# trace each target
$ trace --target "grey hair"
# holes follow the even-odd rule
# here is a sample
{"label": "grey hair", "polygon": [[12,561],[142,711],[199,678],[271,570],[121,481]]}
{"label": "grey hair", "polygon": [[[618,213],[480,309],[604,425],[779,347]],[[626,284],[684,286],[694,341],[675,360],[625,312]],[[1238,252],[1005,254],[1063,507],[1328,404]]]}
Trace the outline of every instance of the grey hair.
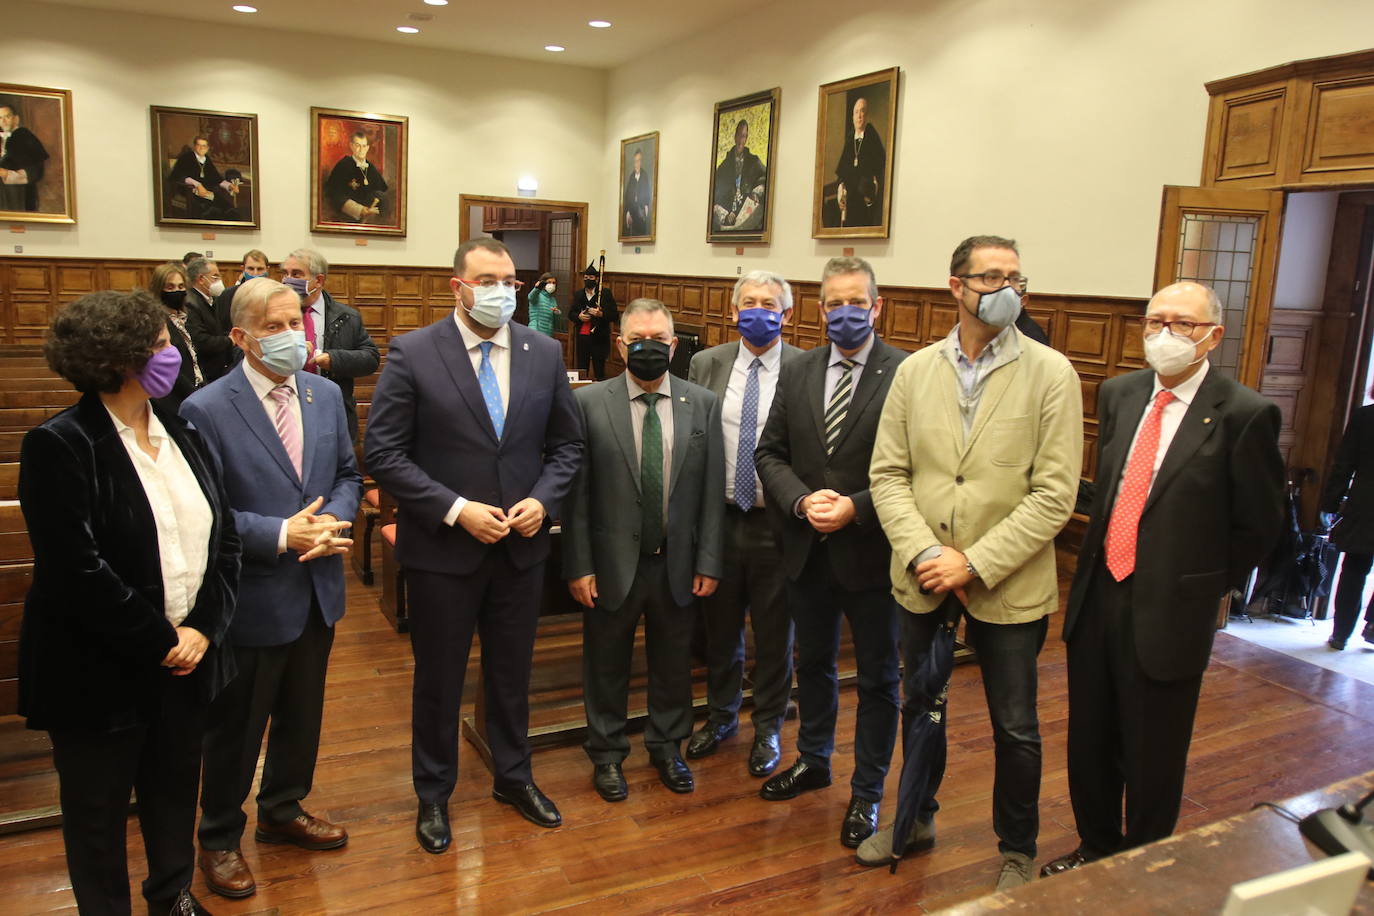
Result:
{"label": "grey hair", "polygon": [[215,262],[211,259],[203,257],[199,257],[190,261],[185,267],[186,279],[189,285],[193,285],[197,282],[199,278],[211,272],[210,265]]}
{"label": "grey hair", "polygon": [[324,256],[315,250],[306,248],[299,248],[287,255],[287,259],[295,259],[307,267],[311,276],[328,275],[329,267],[328,263]]}
{"label": "grey hair", "polygon": [[830,259],[823,269],[820,282],[823,296],[825,282],[831,277],[856,273],[866,273],[869,280],[869,297],[871,302],[875,302],[878,297],[877,292],[876,277],[872,267],[866,260],[860,257],[836,257]]}
{"label": "grey hair", "polygon": [[258,277],[249,280],[242,284],[233,297],[231,307],[231,323],[233,327],[247,329],[246,318],[263,311],[270,299],[284,292],[289,293],[299,301],[298,294],[291,288],[267,277]]}
{"label": "grey hair", "polygon": [[753,270],[739,278],[734,287],[731,297],[731,303],[732,307],[738,308],[741,291],[747,285],[764,285],[777,287],[779,291],[779,303],[783,312],[791,311],[793,304],[793,295],[789,282],[779,275],[770,271],[762,270]]}
{"label": "grey hair", "polygon": [[657,299],[647,298],[635,298],[620,313],[620,322],[623,336],[626,320],[634,315],[644,313],[662,313],[668,318],[670,334],[674,326],[672,314],[665,304]]}

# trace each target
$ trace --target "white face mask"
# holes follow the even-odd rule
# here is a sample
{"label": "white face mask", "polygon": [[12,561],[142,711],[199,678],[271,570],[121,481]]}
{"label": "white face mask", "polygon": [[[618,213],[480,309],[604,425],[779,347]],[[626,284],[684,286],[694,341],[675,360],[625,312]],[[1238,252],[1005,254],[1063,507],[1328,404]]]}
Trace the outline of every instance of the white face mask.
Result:
{"label": "white face mask", "polygon": [[211,298],[217,297],[224,292],[225,287],[222,280],[216,279],[210,284],[209,291]]}
{"label": "white face mask", "polygon": [[1169,377],[1179,375],[1190,367],[1206,359],[1206,352],[1201,356],[1196,355],[1197,346],[1203,341],[1194,341],[1185,336],[1175,335],[1170,328],[1153,335],[1145,337],[1143,342],[1146,361],[1160,376]]}

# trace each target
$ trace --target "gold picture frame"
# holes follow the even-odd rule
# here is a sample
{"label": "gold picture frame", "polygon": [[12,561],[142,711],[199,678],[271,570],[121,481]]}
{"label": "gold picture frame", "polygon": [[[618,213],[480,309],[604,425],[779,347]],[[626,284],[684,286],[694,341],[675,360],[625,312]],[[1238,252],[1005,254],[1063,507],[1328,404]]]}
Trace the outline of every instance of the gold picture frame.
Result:
{"label": "gold picture frame", "polygon": [[[618,239],[621,243],[654,243],[656,236],[656,217],[657,205],[659,133],[655,131],[620,140],[620,159]],[[636,177],[633,160],[637,154],[640,158],[640,172]],[[648,202],[644,200],[647,192]]]}
{"label": "gold picture frame", "polygon": [[[0,167],[5,173],[0,179],[0,222],[75,223],[76,219],[72,93],[67,89],[0,83],[0,121],[0,130],[10,131],[0,162]],[[14,172],[22,181],[7,180],[9,174]]]}
{"label": "gold picture frame", "polygon": [[[817,138],[813,198],[813,238],[889,238],[899,79],[899,68],[895,67],[819,86]],[[861,107],[864,125],[861,138],[858,123]]]}
{"label": "gold picture frame", "polygon": [[[776,171],[776,144],[781,88],[775,88],[717,103],[715,107],[708,199],[707,241],[729,243],[768,243],[771,236],[771,213]],[[764,151],[761,157],[753,149]],[[744,138],[741,150],[741,130]]]}
{"label": "gold picture frame", "polygon": [[160,106],[153,105],[150,110],[154,188],[154,222],[160,226],[195,226],[221,228],[256,228],[260,226],[260,187],[257,115]]}
{"label": "gold picture frame", "polygon": [[[311,159],[311,231],[371,235],[405,236],[407,231],[408,117],[360,111],[311,107]],[[357,165],[359,151],[366,168]]]}

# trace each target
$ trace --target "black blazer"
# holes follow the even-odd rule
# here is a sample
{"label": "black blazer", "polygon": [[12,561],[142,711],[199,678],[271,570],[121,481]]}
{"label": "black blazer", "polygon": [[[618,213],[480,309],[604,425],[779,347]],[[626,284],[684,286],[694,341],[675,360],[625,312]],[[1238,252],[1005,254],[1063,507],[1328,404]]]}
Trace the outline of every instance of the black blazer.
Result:
{"label": "black blazer", "polygon": [[358,430],[357,408],[354,393],[354,378],[375,374],[380,362],[379,349],[370,337],[357,310],[336,300],[327,292],[322,291],[325,328],[322,332],[322,350],[330,353],[331,367],[328,371],[321,370],[320,375],[335,382],[342,393],[351,441],[357,442]]}
{"label": "black blazer", "polygon": [[223,376],[234,363],[239,351],[228,336],[231,327],[230,312],[233,294],[238,284],[225,290],[211,302],[207,300],[196,290],[187,290],[187,328],[195,347],[204,379],[206,384]]}
{"label": "black blazer", "polygon": [[[1207,666],[1215,631],[1218,601],[1229,588],[1240,586],[1277,540],[1283,519],[1284,469],[1278,446],[1280,411],[1276,405],[1212,367],[1201,385],[1167,451],[1144,507],[1139,529],[1136,568],[1129,582],[1136,654],[1145,673],[1155,680],[1168,681],[1200,676]],[[1096,485],[1090,519],[1069,596],[1064,625],[1064,640],[1072,640],[1078,619],[1097,610],[1087,603],[1088,586],[1102,559],[1106,530],[1130,446],[1153,389],[1154,371],[1141,370],[1105,381],[1099,392],[1099,453]]]}
{"label": "black blazer", "polygon": [[581,334],[582,321],[580,316],[583,310],[592,306],[588,292],[584,289],[574,290],[566,313],[570,324],[569,335],[575,341],[590,339],[585,346],[591,347],[587,352],[598,358],[606,358],[610,351],[610,328],[619,318],[617,305],[608,285],[603,285],[600,301],[603,316],[590,318],[591,332],[585,338]]}
{"label": "black blazer", "polygon": [[1320,506],[1321,511],[1340,514],[1340,519],[1332,531],[1332,540],[1340,550],[1374,554],[1374,404],[1359,408],[1353,413],[1344,433],[1323,493]]}
{"label": "black blazer", "polygon": [[[157,714],[161,693],[172,673],[159,664],[176,642],[175,631],[164,615],[162,578],[155,523],[138,474],[98,395],[87,394],[76,404],[27,433],[22,443],[19,494],[35,556],[33,584],[25,601],[19,648],[19,710],[33,729],[71,728],[112,729],[148,722]],[[193,675],[201,699],[207,704],[234,673],[233,654],[226,641],[236,597],[240,546],[225,495],[196,434],[175,416],[156,406],[154,411],[187,460],[214,514],[205,580],[183,625],[196,628],[212,643]]]}
{"label": "black blazer", "polygon": [[890,546],[878,520],[869,491],[869,469],[877,428],[884,402],[897,368],[909,354],[876,339],[859,379],[833,455],[826,456],[823,417],[825,376],[831,353],[830,343],[806,352],[782,365],[773,404],[756,452],[756,465],[768,500],[777,506],[785,518],[782,543],[784,571],[792,581],[800,576],[819,534],[806,520],[797,518],[793,509],[797,501],[817,489],[830,488],[852,499],[857,514],[853,523],[827,537],[835,577],[845,589],[856,590],[889,586]]}

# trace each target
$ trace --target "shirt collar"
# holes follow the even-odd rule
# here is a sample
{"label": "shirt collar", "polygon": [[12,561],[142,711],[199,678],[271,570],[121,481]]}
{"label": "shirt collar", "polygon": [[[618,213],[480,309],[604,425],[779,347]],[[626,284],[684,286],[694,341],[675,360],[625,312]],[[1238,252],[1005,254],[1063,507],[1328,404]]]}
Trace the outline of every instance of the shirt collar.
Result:
{"label": "shirt collar", "polygon": [[295,381],[294,374],[288,377],[284,382],[280,383],[273,380],[252,365],[246,357],[242,362],[244,373],[257,396],[261,400],[266,399],[272,390],[281,385],[295,391]]}
{"label": "shirt collar", "polygon": [[[1204,359],[1198,371],[1184,381],[1180,383],[1170,390],[1174,397],[1186,406],[1190,406],[1210,368],[1210,360]],[[1154,373],[1151,403],[1163,388],[1158,373]]]}
{"label": "shirt collar", "polygon": [[494,346],[509,350],[511,332],[508,324],[502,326],[490,339],[484,339],[468,328],[459,316],[458,311],[459,306],[455,306],[453,314],[453,320],[459,331],[465,349],[470,351],[478,348],[480,344],[489,340]]}
{"label": "shirt collar", "polygon": [[[978,358],[982,359],[986,353],[988,359],[995,360],[1001,351],[1005,348],[1009,357],[1019,355],[1019,340],[1016,336],[1018,332],[1014,325],[1009,325],[996,335],[985,348]],[[975,360],[970,359],[963,351],[960,341],[959,332],[960,325],[956,324],[948,336],[946,340],[956,358],[972,364]]]}
{"label": "shirt collar", "polygon": [[[148,411],[148,435],[151,440],[163,440],[171,438],[154,411],[150,407]],[[127,434],[132,435],[136,432],[132,427],[125,423],[102,402],[113,423],[117,433],[123,438],[128,438]]]}
{"label": "shirt collar", "polygon": [[[757,357],[760,361],[764,370],[775,373],[780,363],[783,344],[779,337],[776,344]],[[734,364],[746,370],[752,365],[755,355],[741,341]]]}
{"label": "shirt collar", "polygon": [[832,343],[828,366],[834,366],[848,358],[860,366],[865,365],[877,338],[876,329],[869,336],[866,342],[853,356],[845,357],[836,345]]}
{"label": "shirt collar", "polygon": [[665,380],[655,392],[649,392],[640,386],[632,374],[627,370],[623,373],[625,380],[629,399],[632,401],[641,395],[647,393],[655,393],[667,396],[671,396],[672,377],[671,373],[665,373]]}

